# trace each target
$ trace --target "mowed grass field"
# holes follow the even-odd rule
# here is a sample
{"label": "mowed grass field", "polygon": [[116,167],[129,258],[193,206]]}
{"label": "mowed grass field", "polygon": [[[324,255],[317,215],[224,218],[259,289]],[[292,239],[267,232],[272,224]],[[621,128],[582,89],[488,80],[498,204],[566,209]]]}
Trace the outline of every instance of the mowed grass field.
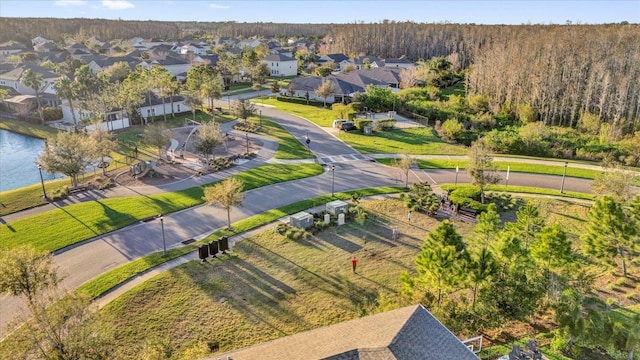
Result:
{"label": "mowed grass field", "polygon": [[[191,262],[155,277],[117,299],[98,313],[106,328],[114,332],[118,354],[124,358],[135,359],[150,347],[163,345],[171,349],[174,358],[201,357],[217,352],[224,352],[307,330],[406,305],[399,295],[401,273],[415,271],[414,259],[429,232],[439,224],[439,220],[416,213],[410,225],[405,222],[406,210],[399,199],[368,200],[361,202],[370,215],[363,227],[353,223],[338,227],[332,227],[306,240],[288,240],[270,230],[253,238],[242,240],[234,249],[234,255],[202,263]],[[576,247],[580,246],[578,238],[588,206],[547,199],[530,199],[540,210],[547,222],[562,221]],[[471,243],[472,224],[456,223],[456,230]],[[390,240],[392,226],[398,226],[401,236],[395,243]],[[358,258],[358,274],[352,274],[350,261],[351,255]],[[506,219],[514,220],[514,212],[503,214]]]}
{"label": "mowed grass field", "polygon": [[399,154],[446,155],[465,155],[469,152],[464,146],[446,143],[437,137],[433,128],[421,127],[416,128],[396,129],[389,131],[374,132],[374,135],[366,135],[356,132],[341,132],[337,137],[364,154],[373,154],[377,153],[386,154]]}
{"label": "mowed grass field", "polygon": [[[133,359],[140,358],[141,345],[145,339],[170,345],[178,359],[185,353],[206,357],[210,346],[223,352],[354,318],[376,311],[379,298],[387,298],[395,304],[400,286],[398,280],[401,272],[414,270],[413,261],[428,230],[438,225],[435,219],[419,214],[412,219],[413,226],[394,220],[403,218],[406,214],[398,199],[365,201],[364,206],[389,215],[384,217],[369,218],[363,227],[353,223],[338,227],[332,227],[307,240],[291,241],[269,230],[256,237],[243,240],[234,248],[234,255],[204,263],[191,262],[155,277],[111,303],[100,312],[105,326],[114,332],[119,352],[123,358]],[[395,242],[390,241],[392,225],[397,225],[402,236]],[[357,275],[352,273],[350,260],[353,255],[359,259]]]}

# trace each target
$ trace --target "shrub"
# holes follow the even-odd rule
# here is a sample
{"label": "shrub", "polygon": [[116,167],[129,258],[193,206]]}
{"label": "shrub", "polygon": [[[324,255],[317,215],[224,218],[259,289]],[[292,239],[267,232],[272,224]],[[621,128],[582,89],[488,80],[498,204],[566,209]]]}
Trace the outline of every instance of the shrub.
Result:
{"label": "shrub", "polygon": [[359,118],[357,118],[354,120],[354,124],[358,130],[363,130],[365,126],[369,126],[372,124],[372,120]]}
{"label": "shrub", "polygon": [[625,294],[625,297],[628,299],[632,299],[636,296],[635,295],[633,292],[629,292]]}
{"label": "shrub", "polygon": [[287,239],[295,241],[302,240],[306,240],[310,234],[306,230],[293,227],[289,227],[289,228],[284,234]]}
{"label": "shrub", "polygon": [[463,131],[463,125],[456,119],[447,119],[441,126],[441,134],[445,139],[452,140],[456,138],[459,133]]}
{"label": "shrub", "polygon": [[618,277],[620,278],[617,278],[615,283],[619,286],[623,286],[627,285],[627,279],[623,277]]}
{"label": "shrub", "polygon": [[606,304],[611,307],[612,306],[613,306],[617,304],[617,300],[614,298],[607,298],[606,300]]}
{"label": "shrub", "polygon": [[57,108],[46,107],[42,109],[43,113],[43,118],[44,116],[45,121],[53,121],[62,119],[63,117],[62,109],[58,108]]}
{"label": "shrub", "polygon": [[396,120],[392,118],[386,118],[388,119],[383,119],[377,120],[374,124],[374,131],[386,131],[391,130],[395,127]]}
{"label": "shrub", "polygon": [[288,102],[293,103],[305,105],[310,105],[318,107],[324,107],[324,103],[320,101],[311,100],[303,99],[305,98],[300,98],[284,96],[278,96],[277,95],[276,100],[284,102]]}

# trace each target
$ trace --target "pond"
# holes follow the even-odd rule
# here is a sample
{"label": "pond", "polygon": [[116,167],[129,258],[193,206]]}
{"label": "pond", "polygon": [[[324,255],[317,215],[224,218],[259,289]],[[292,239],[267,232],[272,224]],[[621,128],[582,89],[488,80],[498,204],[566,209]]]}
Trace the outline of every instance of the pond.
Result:
{"label": "pond", "polygon": [[[5,191],[19,188],[41,182],[38,169],[35,163],[45,145],[44,140],[15,133],[0,129],[0,191]],[[49,174],[43,171],[42,174],[45,181],[58,178],[65,177],[60,174]]]}

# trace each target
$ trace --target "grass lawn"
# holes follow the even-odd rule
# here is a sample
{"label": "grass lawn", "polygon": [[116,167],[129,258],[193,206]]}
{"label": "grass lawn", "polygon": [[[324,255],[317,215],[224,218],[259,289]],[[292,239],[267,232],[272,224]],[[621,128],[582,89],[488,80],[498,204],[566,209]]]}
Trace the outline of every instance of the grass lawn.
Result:
{"label": "grass lawn", "polygon": [[369,136],[354,132],[345,133],[341,132],[338,137],[362,153],[371,154],[381,153],[396,154],[436,154],[459,155],[466,155],[468,151],[464,146],[450,144],[442,141],[435,133],[433,128],[420,127],[422,128],[395,129],[391,131],[375,132],[374,135]]}
{"label": "grass lawn", "polygon": [[[413,217],[411,226],[404,221],[406,210],[398,198],[378,200],[366,200],[361,203],[371,214],[363,226],[352,223],[339,227],[332,227],[306,240],[291,241],[269,230],[257,236],[239,242],[234,249],[234,254],[206,262],[191,262],[159,275],[120,297],[100,311],[101,320],[106,327],[114,332],[117,354],[123,358],[139,358],[140,342],[151,341],[169,346],[177,358],[188,352],[193,358],[211,355],[209,348],[226,351],[405,305],[398,295],[400,287],[399,277],[402,272],[415,270],[414,259],[427,234],[439,224],[437,220],[419,213]],[[531,199],[548,223],[561,220],[568,224],[566,230],[572,240],[576,237],[587,211],[587,206],[548,199]],[[471,242],[472,224],[456,223],[456,230]],[[393,244],[389,241],[392,226],[398,226],[401,238]],[[349,258],[354,255],[359,259],[357,276],[351,272]],[[564,359],[543,347],[544,354],[552,359]],[[505,355],[504,346],[491,353]],[[512,212],[505,217],[514,217]]]}
{"label": "grass lawn", "polygon": [[[266,118],[262,118],[262,127],[265,134],[275,139],[279,144],[278,148],[274,156],[277,159],[306,159],[310,158],[307,148],[297,139],[295,138],[280,125]],[[254,119],[254,122],[258,120]]]}
{"label": "grass lawn", "polygon": [[[41,250],[54,251],[84,240],[122,228],[135,222],[159,214],[164,214],[173,212],[203,203],[203,187],[195,187],[181,191],[156,195],[121,198],[110,198],[76,204],[57,209],[12,222],[0,225],[0,249],[7,249],[26,244],[30,244]],[[266,165],[245,171],[235,176],[245,183],[245,191],[276,183],[318,175],[324,171],[320,165]]]}
{"label": "grass lawn", "polygon": [[[379,295],[396,301],[399,288],[398,278],[401,273],[413,268],[413,259],[422,243],[426,230],[438,225],[434,219],[419,215],[413,221],[416,226],[399,225],[401,237],[397,244],[388,242],[392,217],[381,217],[368,221],[363,227],[353,224],[330,228],[309,240],[290,241],[268,230],[255,238],[243,240],[234,248],[234,255],[204,263],[191,262],[155,277],[115,300],[100,312],[104,326],[115,332],[118,356],[124,358],[138,358],[139,344],[145,340],[154,340],[169,345],[177,356],[189,351],[198,356],[206,356],[210,344],[222,351],[230,350],[295,333],[359,317],[374,312]],[[377,207],[376,211],[401,218],[405,213],[397,200],[389,200]],[[358,275],[352,274],[349,260],[353,254],[359,258]],[[372,200],[369,204],[382,203],[384,200]]]}
{"label": "grass lawn", "polygon": [[0,129],[4,129],[12,132],[40,138],[44,139],[55,136],[59,131],[49,126],[30,123],[23,121],[0,118]]}
{"label": "grass lawn", "polygon": [[329,109],[325,109],[318,107],[292,103],[278,101],[274,98],[268,98],[263,100],[259,99],[252,99],[252,102],[257,103],[263,103],[272,106],[278,110],[287,112],[291,114],[299,116],[308,120],[322,127],[331,127],[333,122],[336,118],[335,114]]}
{"label": "grass lawn", "polygon": [[[553,165],[495,161],[494,162],[500,171],[507,171],[507,167],[512,172],[532,173],[554,175],[563,175],[564,167],[560,162],[557,167]],[[450,160],[436,159],[425,160],[419,159],[416,162],[419,168],[424,169],[454,169],[457,167],[461,170],[466,169],[469,160],[455,159]],[[572,167],[568,166],[566,176],[580,178],[593,179],[601,171]],[[391,159],[384,159],[384,163],[391,163]]]}
{"label": "grass lawn", "polygon": [[[519,193],[559,196],[585,200],[595,200],[595,195],[576,192],[572,192],[566,191],[561,194],[559,190],[543,188],[508,185],[510,186],[502,185],[489,185],[484,189],[489,192],[492,191],[496,192]],[[456,188],[474,187],[473,185],[467,184],[456,185],[452,184],[438,184],[442,189],[451,191]]]}

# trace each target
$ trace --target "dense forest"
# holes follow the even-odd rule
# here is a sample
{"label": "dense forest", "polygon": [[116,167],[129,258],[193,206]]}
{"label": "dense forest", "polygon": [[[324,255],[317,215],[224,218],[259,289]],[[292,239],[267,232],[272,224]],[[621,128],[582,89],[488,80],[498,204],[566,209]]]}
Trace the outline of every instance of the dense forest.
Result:
{"label": "dense forest", "polygon": [[518,25],[431,24],[408,22],[383,21],[378,23],[328,24],[281,24],[271,23],[131,21],[90,19],[70,19],[0,18],[0,41],[17,40],[26,42],[37,35],[59,40],[65,33],[80,40],[95,36],[106,40],[138,36],[174,39],[189,35],[213,37],[224,36],[244,37],[269,35],[281,37],[302,36],[325,40],[329,53],[344,53],[350,56],[369,55],[385,58],[405,57],[415,60],[446,57],[453,69],[469,69],[466,77],[468,93],[487,96],[494,113],[504,107],[516,112],[519,105],[525,104],[535,109],[535,117],[546,124],[575,127],[583,113],[594,114],[613,129],[612,139],[637,131],[640,127],[640,48],[640,25],[630,24],[588,25]]}

